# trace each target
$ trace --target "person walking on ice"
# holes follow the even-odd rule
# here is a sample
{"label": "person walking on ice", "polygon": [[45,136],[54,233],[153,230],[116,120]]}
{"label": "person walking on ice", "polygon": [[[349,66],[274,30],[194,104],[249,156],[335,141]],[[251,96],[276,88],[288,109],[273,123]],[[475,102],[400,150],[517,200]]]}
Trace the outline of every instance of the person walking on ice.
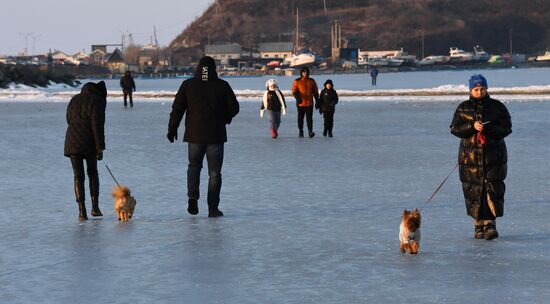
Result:
{"label": "person walking on ice", "polygon": [[185,132],[183,140],[188,143],[188,162],[187,177],[188,213],[195,215],[199,212],[198,206],[200,177],[204,156],[207,158],[209,179],[207,200],[209,210],[208,217],[219,217],[224,215],[219,208],[222,179],[221,172],[224,154],[224,144],[227,140],[226,127],[239,112],[239,104],[231,87],[227,82],[219,78],[216,71],[216,65],[213,57],[205,56],[199,62],[193,78],[183,81],[175,97],[169,119],[167,137],[171,143],[178,139],[178,128],[183,117],[185,114]]}
{"label": "person walking on ice", "polygon": [[267,92],[264,92],[261,106],[260,111],[260,115],[263,119],[264,111],[268,111],[267,112],[269,119],[271,131],[271,135],[274,140],[278,137],[278,130],[280,125],[281,119],[281,113],[286,116],[286,103],[283,95],[281,91],[279,90],[278,85],[275,79],[269,79],[266,83]]}
{"label": "person walking on ice", "polygon": [[460,179],[462,183],[463,192],[465,200],[467,214],[474,219],[474,238],[491,240],[499,236],[496,226],[496,218],[504,216],[504,208],[505,180],[507,173],[507,150],[504,138],[512,133],[512,124],[510,115],[504,104],[490,97],[487,91],[488,87],[487,80],[481,75],[474,75],[469,79],[470,98],[459,105],[454,114],[450,128],[453,135],[461,138],[458,158]]}
{"label": "person walking on ice", "polygon": [[324,84],[324,88],[321,92],[319,106],[318,104],[319,112],[324,116],[324,125],[323,136],[333,137],[333,130],[334,120],[335,106],[338,102],[338,94],[334,89],[332,80],[328,79]]}
{"label": "person walking on ice", "polygon": [[124,103],[124,107],[127,108],[127,100],[129,96],[129,100],[130,108],[133,108],[133,98],[132,94],[136,91],[136,87],[135,82],[132,76],[131,75],[130,71],[126,71],[124,76],[120,79],[120,87],[122,88],[123,94]]}
{"label": "person walking on ice", "polygon": [[314,101],[318,104],[319,96],[318,86],[313,78],[309,78],[310,72],[308,67],[302,67],[300,73],[300,78],[295,79],[291,91],[296,100],[298,115],[298,119],[299,137],[304,138],[303,125],[305,116],[307,120],[308,133],[309,139],[315,136],[313,129],[313,111]]}

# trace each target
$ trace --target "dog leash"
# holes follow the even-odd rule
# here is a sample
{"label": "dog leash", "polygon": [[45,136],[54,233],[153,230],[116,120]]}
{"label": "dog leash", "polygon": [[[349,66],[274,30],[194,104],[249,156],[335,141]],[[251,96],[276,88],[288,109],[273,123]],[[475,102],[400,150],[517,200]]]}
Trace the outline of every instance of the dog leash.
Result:
{"label": "dog leash", "polygon": [[442,187],[448,179],[456,169],[458,167],[460,163],[457,163],[448,175],[441,183],[430,197],[426,202],[422,208],[419,210],[422,211],[434,197],[436,194]]}
{"label": "dog leash", "polygon": [[104,159],[103,161],[108,171],[115,182],[119,187],[121,187],[117,180],[116,179],[108,166],[105,161]]}

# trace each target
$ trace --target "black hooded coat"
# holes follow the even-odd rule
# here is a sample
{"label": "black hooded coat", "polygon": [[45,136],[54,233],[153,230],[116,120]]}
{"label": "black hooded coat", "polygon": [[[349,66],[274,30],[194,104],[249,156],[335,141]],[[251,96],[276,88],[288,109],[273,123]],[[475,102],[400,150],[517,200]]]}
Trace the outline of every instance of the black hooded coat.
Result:
{"label": "black hooded coat", "polygon": [[[335,111],[335,106],[338,102],[339,98],[337,93],[333,86],[333,82],[329,79],[323,85],[324,89],[321,91],[319,101],[319,109],[321,113],[327,112],[331,112],[334,113]],[[331,89],[330,90],[326,89],[326,84],[328,83],[332,84],[331,85]]]}
{"label": "black hooded coat", "polygon": [[239,113],[239,104],[233,91],[229,84],[218,77],[214,60],[209,57],[203,57],[200,62],[193,78],[186,80],[182,83],[174,100],[168,126],[168,134],[175,134],[185,113],[186,113],[184,142],[207,144],[217,144],[227,142],[226,126]]}
{"label": "black hooded coat", "polygon": [[[461,138],[458,158],[460,174],[465,200],[467,214],[479,220],[481,204],[486,200],[494,205],[495,217],[503,217],[505,187],[504,180],[507,174],[507,151],[504,138],[512,133],[512,124],[510,114],[504,105],[499,101],[487,96],[480,100],[472,98],[461,103],[457,108],[450,126],[452,134]],[[488,122],[484,127],[482,133],[485,137],[485,144],[482,144],[474,127],[475,121]],[[484,193],[488,194],[486,198],[482,197]]]}
{"label": "black hooded coat", "polygon": [[82,87],[81,92],[73,97],[67,106],[66,117],[68,125],[66,133],[64,149],[64,155],[68,157],[72,155],[79,155],[87,157],[92,157],[97,155],[101,151],[105,149],[104,130],[107,90],[104,82],[100,81],[98,84],[91,82],[87,83]]}

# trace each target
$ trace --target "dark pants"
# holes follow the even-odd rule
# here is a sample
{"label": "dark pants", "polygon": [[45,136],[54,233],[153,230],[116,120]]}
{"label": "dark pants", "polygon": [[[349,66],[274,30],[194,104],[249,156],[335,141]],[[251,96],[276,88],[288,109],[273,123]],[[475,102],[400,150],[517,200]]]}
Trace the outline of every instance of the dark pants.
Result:
{"label": "dark pants", "polygon": [[324,122],[324,128],[327,132],[328,131],[332,132],[334,119],[334,112],[323,112]]}
{"label": "dark pants", "polygon": [[187,175],[188,198],[199,199],[200,193],[199,187],[200,185],[200,176],[204,157],[206,154],[209,178],[207,201],[210,210],[217,210],[219,205],[222,182],[221,169],[222,169],[224,152],[224,144],[204,144],[188,143],[188,162],[189,160]]}
{"label": "dark pants", "polygon": [[376,86],[376,84],[377,76],[371,76],[372,78],[372,85],[375,86]]}
{"label": "dark pants", "polygon": [[77,202],[85,202],[85,189],[84,185],[85,181],[84,166],[84,159],[86,162],[87,168],[87,172],[89,179],[89,185],[90,191],[92,198],[97,198],[99,195],[99,182],[97,166],[97,160],[95,156],[91,157],[86,157],[79,155],[71,155],[71,161],[73,169],[74,175],[74,189]]}
{"label": "dark pants", "polygon": [[300,131],[303,131],[304,117],[306,115],[308,131],[311,133],[313,130],[313,106],[309,107],[298,107],[298,127]]}
{"label": "dark pants", "polygon": [[130,108],[131,107],[133,107],[133,102],[132,91],[130,90],[123,90],[124,100],[124,107],[127,107],[127,99],[129,95]]}

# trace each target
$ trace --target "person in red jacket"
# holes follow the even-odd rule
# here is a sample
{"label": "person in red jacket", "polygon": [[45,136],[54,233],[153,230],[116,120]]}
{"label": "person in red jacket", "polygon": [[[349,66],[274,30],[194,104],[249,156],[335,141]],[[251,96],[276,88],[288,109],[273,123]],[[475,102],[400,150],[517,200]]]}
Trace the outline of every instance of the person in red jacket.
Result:
{"label": "person in red jacket", "polygon": [[306,116],[308,130],[310,139],[316,135],[313,131],[313,113],[314,99],[315,101],[315,106],[318,107],[319,96],[318,87],[314,79],[309,77],[310,72],[308,67],[302,67],[300,73],[302,77],[295,79],[292,88],[292,93],[295,98],[298,112],[298,119],[299,137],[301,138],[304,136],[303,131],[304,116]]}

